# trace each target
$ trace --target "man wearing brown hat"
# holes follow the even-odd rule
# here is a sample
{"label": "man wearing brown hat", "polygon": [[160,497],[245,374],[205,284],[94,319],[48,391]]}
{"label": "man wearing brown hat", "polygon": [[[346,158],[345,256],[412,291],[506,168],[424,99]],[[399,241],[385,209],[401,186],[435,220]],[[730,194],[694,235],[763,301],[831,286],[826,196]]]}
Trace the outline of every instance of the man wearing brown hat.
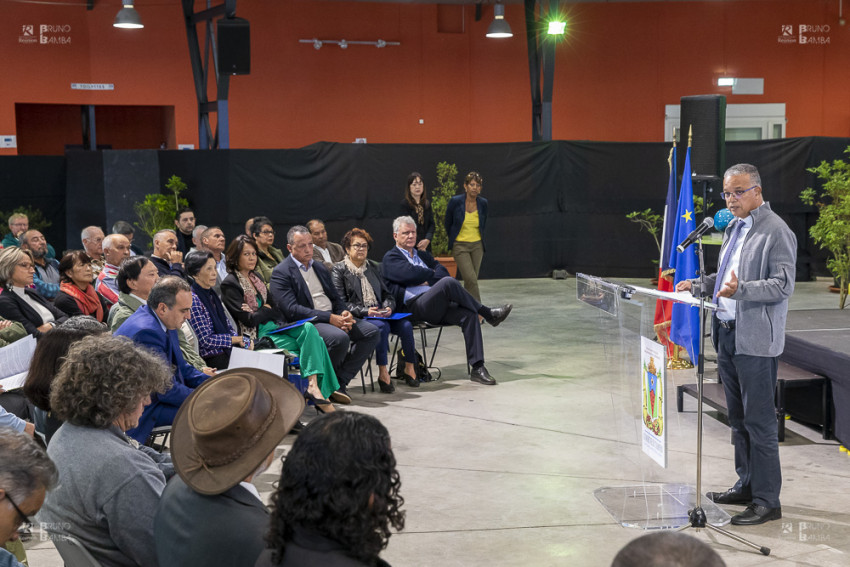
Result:
{"label": "man wearing brown hat", "polygon": [[265,545],[263,538],[269,523],[269,513],[251,481],[271,465],[275,449],[298,419],[304,408],[304,398],[287,380],[268,372],[255,369],[240,368],[226,371],[201,385],[182,405],[174,420],[171,445],[173,462],[178,475],[171,479],[163,492],[155,517],[154,528],[157,556],[160,567],[177,566],[181,567],[218,565],[253,566]]}

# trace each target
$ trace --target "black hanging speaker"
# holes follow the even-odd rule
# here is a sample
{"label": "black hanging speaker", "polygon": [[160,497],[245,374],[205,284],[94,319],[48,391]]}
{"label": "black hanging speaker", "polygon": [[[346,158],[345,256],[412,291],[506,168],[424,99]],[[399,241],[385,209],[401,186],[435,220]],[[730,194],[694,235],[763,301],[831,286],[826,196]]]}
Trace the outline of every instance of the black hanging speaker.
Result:
{"label": "black hanging speaker", "polygon": [[222,18],[217,21],[218,61],[218,69],[220,73],[240,75],[245,74],[250,74],[250,30],[248,20],[240,18]]}
{"label": "black hanging speaker", "polygon": [[[725,168],[725,142],[726,98],[721,95],[701,95],[681,97],[680,102],[681,107],[680,120],[679,143],[680,152],[687,148],[689,129],[693,126],[693,134],[691,154],[691,165],[693,174],[703,178],[712,177],[722,178]],[[684,158],[680,158],[679,163],[684,164]]]}

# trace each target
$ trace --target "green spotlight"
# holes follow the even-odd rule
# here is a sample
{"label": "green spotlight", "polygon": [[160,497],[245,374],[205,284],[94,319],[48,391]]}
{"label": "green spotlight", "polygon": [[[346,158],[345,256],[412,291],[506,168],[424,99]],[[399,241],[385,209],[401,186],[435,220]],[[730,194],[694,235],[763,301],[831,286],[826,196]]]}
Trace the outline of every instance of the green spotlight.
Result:
{"label": "green spotlight", "polygon": [[565,21],[550,21],[548,24],[548,35],[565,35],[566,25],[567,25]]}

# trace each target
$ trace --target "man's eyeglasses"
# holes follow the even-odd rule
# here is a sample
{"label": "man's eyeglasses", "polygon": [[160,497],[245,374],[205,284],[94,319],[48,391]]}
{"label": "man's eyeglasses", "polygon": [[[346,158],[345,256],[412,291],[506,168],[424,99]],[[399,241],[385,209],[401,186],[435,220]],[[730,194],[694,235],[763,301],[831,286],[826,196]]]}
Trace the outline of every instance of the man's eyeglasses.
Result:
{"label": "man's eyeglasses", "polygon": [[737,199],[740,199],[743,195],[749,191],[753,190],[755,188],[759,185],[755,185],[745,190],[737,190],[733,192],[727,192],[725,191],[720,194],[722,198],[727,200],[733,196]]}
{"label": "man's eyeglasses", "polygon": [[272,230],[264,230],[260,232],[260,234],[265,235],[274,235],[276,231]]}
{"label": "man's eyeglasses", "polygon": [[20,520],[17,527],[23,524],[32,525],[33,523],[31,519],[22,511],[9,495],[7,491],[4,490],[5,497],[10,503],[16,511],[19,516]]}

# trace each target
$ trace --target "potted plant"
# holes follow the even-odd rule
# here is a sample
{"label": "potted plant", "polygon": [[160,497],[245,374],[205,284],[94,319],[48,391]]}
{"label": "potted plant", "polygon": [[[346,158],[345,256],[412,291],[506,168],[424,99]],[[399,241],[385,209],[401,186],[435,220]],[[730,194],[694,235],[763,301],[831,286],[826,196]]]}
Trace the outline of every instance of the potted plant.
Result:
{"label": "potted plant", "polygon": [[180,193],[188,187],[179,176],[173,175],[168,180],[165,186],[172,195],[160,193],[146,195],[144,200],[134,204],[134,209],[140,221],[135,225],[151,238],[160,230],[174,228],[174,220],[177,210],[188,205],[188,201],[184,198],[179,197]]}
{"label": "potted plant", "polygon": [[454,258],[449,255],[448,238],[444,221],[448,202],[456,194],[458,186],[456,180],[458,173],[456,164],[440,161],[437,165],[437,185],[432,192],[431,204],[435,221],[435,230],[433,239],[431,243],[431,248],[436,260],[446,267],[452,277],[456,277],[457,267]]}
{"label": "potted plant", "polygon": [[[809,168],[809,172],[816,174],[822,185],[819,192],[812,188],[805,189],[801,194],[801,199],[805,204],[817,206],[819,212],[818,219],[808,232],[816,244],[830,253],[831,257],[827,262],[827,267],[836,279],[839,293],[839,308],[844,309],[850,281],[850,209],[850,164],[840,159],[832,162],[823,161],[817,167]],[[843,152],[850,154],[850,146]]]}
{"label": "potted plant", "polygon": [[[651,208],[648,208],[642,211],[633,211],[627,214],[626,218],[632,222],[638,224],[641,231],[646,230],[654,239],[660,258],[662,251],[662,244],[659,237],[663,227],[663,217]],[[704,201],[702,197],[698,196],[694,196],[694,211],[696,215],[703,213],[704,207]],[[657,259],[652,259],[652,262],[656,267],[660,260]],[[705,209],[710,209],[713,205],[710,201]],[[657,284],[657,278],[653,278],[653,284]]]}

